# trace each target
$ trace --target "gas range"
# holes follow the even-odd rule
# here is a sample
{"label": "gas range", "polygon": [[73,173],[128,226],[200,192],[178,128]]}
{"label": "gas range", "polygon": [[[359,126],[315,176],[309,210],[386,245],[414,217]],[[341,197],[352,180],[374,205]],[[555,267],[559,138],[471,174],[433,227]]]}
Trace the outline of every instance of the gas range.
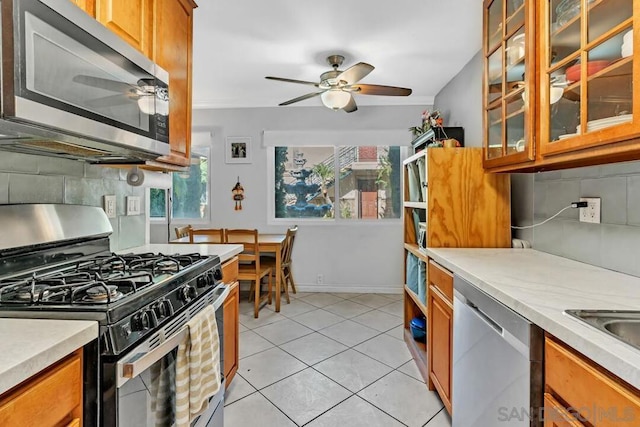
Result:
{"label": "gas range", "polygon": [[[230,289],[220,282],[222,277],[220,259],[214,256],[149,253],[117,255],[110,251],[109,236],[112,232],[111,225],[102,208],[83,206],[35,205],[0,205],[0,224],[4,225],[0,238],[0,317],[12,317],[75,320],[96,320],[99,324],[99,338],[83,347],[83,423],[88,426],[115,427],[137,427],[141,425],[156,425],[156,419],[164,414],[156,413],[152,402],[162,396],[171,396],[171,381],[159,383],[159,378],[174,378],[177,349],[188,334],[189,322],[210,306],[214,308],[219,340],[220,369],[222,373],[224,350],[224,301]],[[191,426],[206,425],[210,418],[221,416],[224,392],[224,378],[222,388],[210,401],[210,411],[202,414]]]}
{"label": "gas range", "polygon": [[[0,317],[32,317],[58,319],[75,319],[96,320],[100,322],[102,354],[116,356],[187,306],[194,300],[215,287],[222,277],[219,258],[197,254],[132,254],[118,255],[107,252],[82,256],[78,259],[64,262],[53,267],[45,267],[15,274],[0,280]],[[23,259],[23,264],[29,264],[28,259]],[[35,254],[23,254],[28,258]],[[57,255],[64,260],[68,257]],[[93,248],[99,242],[93,242]]]}

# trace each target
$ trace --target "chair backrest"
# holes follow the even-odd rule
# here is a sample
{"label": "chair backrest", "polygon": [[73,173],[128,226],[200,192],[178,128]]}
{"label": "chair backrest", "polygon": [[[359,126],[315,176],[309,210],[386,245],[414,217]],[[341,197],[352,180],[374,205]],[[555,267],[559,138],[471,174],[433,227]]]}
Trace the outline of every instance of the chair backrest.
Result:
{"label": "chair backrest", "polygon": [[200,243],[225,243],[225,229],[190,229],[189,232],[190,243],[194,243],[194,236],[200,235],[202,236],[206,236],[206,242],[197,242]]}
{"label": "chair backrest", "polygon": [[288,229],[283,247],[282,252],[281,258],[283,266],[285,266],[291,263],[291,256],[294,242],[298,227],[296,224],[294,227]]}
{"label": "chair backrest", "polygon": [[188,226],[179,227],[175,227],[175,233],[177,238],[187,237],[189,234],[189,230],[191,229],[191,225],[186,225]]}
{"label": "chair backrest", "polygon": [[248,262],[255,263],[256,273],[260,271],[260,258],[258,240],[258,229],[226,229],[226,242],[232,244],[244,244],[244,251],[238,255],[239,261],[243,264]]}

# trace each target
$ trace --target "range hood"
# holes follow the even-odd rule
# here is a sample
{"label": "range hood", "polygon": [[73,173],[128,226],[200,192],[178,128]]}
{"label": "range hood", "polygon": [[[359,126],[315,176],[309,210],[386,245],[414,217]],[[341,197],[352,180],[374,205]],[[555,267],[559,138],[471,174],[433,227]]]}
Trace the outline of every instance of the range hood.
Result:
{"label": "range hood", "polygon": [[137,51],[68,0],[11,0],[0,2],[2,33],[2,89],[0,119],[0,150],[31,154],[60,157],[102,164],[143,164],[169,153],[169,74]]}

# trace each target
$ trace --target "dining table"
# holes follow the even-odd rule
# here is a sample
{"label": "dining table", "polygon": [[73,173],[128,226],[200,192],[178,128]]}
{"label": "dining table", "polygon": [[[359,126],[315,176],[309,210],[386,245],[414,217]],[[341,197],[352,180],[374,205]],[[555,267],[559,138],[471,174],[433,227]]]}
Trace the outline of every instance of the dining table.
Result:
{"label": "dining table", "polygon": [[[275,254],[275,270],[274,274],[276,279],[275,282],[275,311],[280,313],[281,297],[281,273],[280,275],[282,258],[281,257],[282,247],[286,239],[286,234],[265,234],[259,233],[258,240],[259,250],[260,254]],[[173,244],[185,244],[220,243],[217,241],[210,241],[210,236],[206,235],[193,235],[193,242],[189,240],[191,239],[187,236],[170,241]]]}

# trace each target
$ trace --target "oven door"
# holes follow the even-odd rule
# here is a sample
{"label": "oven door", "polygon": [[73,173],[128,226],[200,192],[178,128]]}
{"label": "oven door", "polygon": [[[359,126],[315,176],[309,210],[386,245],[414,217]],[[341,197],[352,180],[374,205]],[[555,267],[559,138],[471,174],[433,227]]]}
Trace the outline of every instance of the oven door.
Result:
{"label": "oven door", "polygon": [[4,94],[3,113],[7,119],[33,123],[156,153],[165,154],[169,152],[168,137],[168,74],[67,0],[14,0],[13,38],[14,42],[13,71],[4,68],[6,73],[14,72],[13,80],[15,86]]}
{"label": "oven door", "polygon": [[[116,423],[106,423],[120,427],[158,427],[175,425],[175,381],[177,348],[188,331],[184,325],[160,344],[156,343],[159,334],[155,334],[130,352],[116,364],[116,392],[117,398]],[[220,391],[210,399],[208,409],[191,423],[193,427],[222,427],[222,413],[224,402],[225,381],[223,377]],[[216,311],[218,332],[221,339],[223,327],[222,305],[229,292],[229,287],[222,287],[213,304]],[[222,341],[219,349],[222,353]],[[222,374],[222,364],[220,370]]]}

